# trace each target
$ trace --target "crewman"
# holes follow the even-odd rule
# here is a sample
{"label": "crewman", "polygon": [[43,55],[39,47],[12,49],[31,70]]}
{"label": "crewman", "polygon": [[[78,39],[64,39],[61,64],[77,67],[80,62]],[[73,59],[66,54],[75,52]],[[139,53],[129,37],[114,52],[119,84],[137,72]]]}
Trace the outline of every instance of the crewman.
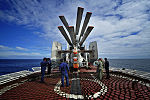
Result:
{"label": "crewman", "polygon": [[46,68],[48,64],[47,59],[48,58],[43,58],[43,61],[40,63],[41,67],[41,75],[42,73],[41,79],[41,83],[44,83],[44,77]]}
{"label": "crewman", "polygon": [[48,69],[47,73],[48,75],[51,74],[51,59],[49,58],[47,58],[48,64]]}
{"label": "crewman", "polygon": [[61,73],[61,83],[62,83],[61,87],[64,87],[64,75],[66,79],[66,85],[68,88],[69,84],[69,80],[68,76],[69,68],[68,64],[64,61],[66,61],[65,58],[63,63],[63,59],[61,59],[61,63],[62,62],[59,67],[59,69]]}
{"label": "crewman", "polygon": [[105,59],[104,57],[105,61],[105,68],[107,76],[106,77],[108,80],[110,78],[109,71],[109,62],[106,57]]}
{"label": "crewman", "polygon": [[102,71],[103,68],[101,58],[97,59],[96,62],[95,60],[93,65],[97,67],[97,72],[96,70],[97,74],[97,77],[100,81],[102,78],[103,73],[102,75],[103,72]]}

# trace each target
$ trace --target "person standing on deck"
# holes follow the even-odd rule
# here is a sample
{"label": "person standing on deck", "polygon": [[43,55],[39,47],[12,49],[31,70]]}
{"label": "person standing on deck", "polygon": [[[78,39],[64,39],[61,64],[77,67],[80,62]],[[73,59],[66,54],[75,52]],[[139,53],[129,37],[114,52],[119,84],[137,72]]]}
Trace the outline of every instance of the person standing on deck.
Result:
{"label": "person standing on deck", "polygon": [[59,67],[60,73],[61,71],[61,81],[62,85],[60,86],[64,87],[64,75],[66,79],[66,86],[69,86],[69,80],[68,76],[69,68],[68,64],[65,62],[65,58],[63,63],[63,59],[61,59],[61,63],[62,62]]}
{"label": "person standing on deck", "polygon": [[96,70],[97,74],[97,78],[101,80],[102,78],[102,62],[100,60],[102,59],[97,59],[96,62],[95,60],[93,65],[97,67],[97,72]]}
{"label": "person standing on deck", "polygon": [[99,60],[99,79],[101,80],[103,76],[103,65],[102,58],[99,58],[98,62]]}
{"label": "person standing on deck", "polygon": [[47,74],[51,74],[51,59],[49,58],[47,58],[48,64],[48,70]]}
{"label": "person standing on deck", "polygon": [[105,68],[107,76],[106,77],[108,80],[110,78],[109,71],[109,60],[108,62],[107,58],[105,58]]}
{"label": "person standing on deck", "polygon": [[102,63],[102,77],[103,75],[103,70],[105,63],[105,62],[101,57],[100,59],[102,60],[100,60]]}
{"label": "person standing on deck", "polygon": [[41,75],[42,73],[41,79],[41,83],[44,83],[44,77],[46,68],[48,64],[47,59],[48,58],[43,58],[43,61],[40,63],[41,67]]}

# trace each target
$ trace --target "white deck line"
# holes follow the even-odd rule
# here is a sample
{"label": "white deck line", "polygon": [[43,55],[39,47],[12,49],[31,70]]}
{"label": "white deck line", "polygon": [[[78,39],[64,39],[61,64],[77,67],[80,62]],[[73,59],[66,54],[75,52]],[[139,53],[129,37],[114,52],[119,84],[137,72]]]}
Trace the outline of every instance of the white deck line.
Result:
{"label": "white deck line", "polygon": [[[0,76],[0,85],[13,81],[23,77],[26,77],[27,76],[41,71],[41,67],[34,67],[32,68],[33,72],[31,71],[25,70],[17,72],[7,74],[3,75]],[[53,69],[53,68],[52,67],[52,69]]]}
{"label": "white deck line", "polygon": [[39,68],[39,70],[34,71],[34,67],[33,69],[34,72],[30,71],[26,70],[21,71],[8,74],[2,75],[0,77],[0,85],[13,81],[23,77],[25,77],[32,74],[39,72],[40,72],[40,70],[40,67],[36,67],[38,70]]}

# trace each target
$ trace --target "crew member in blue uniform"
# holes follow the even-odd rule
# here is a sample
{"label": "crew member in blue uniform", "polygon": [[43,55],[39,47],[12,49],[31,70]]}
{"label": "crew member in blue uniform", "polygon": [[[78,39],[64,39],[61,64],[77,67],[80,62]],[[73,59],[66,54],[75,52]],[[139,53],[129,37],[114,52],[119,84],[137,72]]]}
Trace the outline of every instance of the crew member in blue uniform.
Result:
{"label": "crew member in blue uniform", "polygon": [[44,77],[46,68],[48,64],[47,59],[48,58],[43,58],[43,61],[40,63],[41,67],[41,74],[42,74],[41,78],[41,82],[44,83]]}
{"label": "crew member in blue uniform", "polygon": [[63,63],[63,59],[61,59],[61,63],[62,62],[59,67],[59,69],[61,72],[61,81],[62,85],[60,86],[64,87],[64,75],[66,79],[66,86],[69,86],[69,80],[68,76],[69,68],[68,64],[65,62],[65,58]]}

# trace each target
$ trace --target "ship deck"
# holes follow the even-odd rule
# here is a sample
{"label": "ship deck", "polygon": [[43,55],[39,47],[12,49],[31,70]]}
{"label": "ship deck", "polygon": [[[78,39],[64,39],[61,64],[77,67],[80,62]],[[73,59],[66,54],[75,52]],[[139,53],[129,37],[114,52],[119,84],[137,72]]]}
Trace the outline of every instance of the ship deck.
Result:
{"label": "ship deck", "polygon": [[[135,100],[142,99],[149,100],[150,98],[150,88],[149,84],[150,84],[148,80],[142,80],[142,78],[134,77],[131,75],[126,74],[122,74],[117,71],[117,72],[110,71],[110,79],[106,79],[105,71],[102,80],[97,79],[96,74],[96,68],[93,66],[91,66],[91,69],[86,70],[88,69],[82,68],[81,67],[80,72],[76,73],[70,73],[69,76],[69,81],[70,85],[67,87],[61,87],[61,75],[58,69],[58,68],[53,69],[51,75],[45,75],[45,83],[40,83],[40,73],[35,73],[31,75],[17,79],[7,83],[0,85],[0,99],[5,100],[15,100],[24,99],[24,100],[28,99],[43,100],[52,100],[54,99],[59,100],[64,99],[62,100],[71,99],[94,99],[98,100],[100,99],[104,100],[109,99],[116,99],[114,100],[121,99],[126,99],[124,100],[133,99],[137,99]],[[79,80],[79,87],[74,85],[72,85],[75,80]],[[72,93],[72,90],[77,90],[81,93]],[[78,75],[77,79],[73,75]],[[76,83],[74,83],[74,84],[78,84]]]}

